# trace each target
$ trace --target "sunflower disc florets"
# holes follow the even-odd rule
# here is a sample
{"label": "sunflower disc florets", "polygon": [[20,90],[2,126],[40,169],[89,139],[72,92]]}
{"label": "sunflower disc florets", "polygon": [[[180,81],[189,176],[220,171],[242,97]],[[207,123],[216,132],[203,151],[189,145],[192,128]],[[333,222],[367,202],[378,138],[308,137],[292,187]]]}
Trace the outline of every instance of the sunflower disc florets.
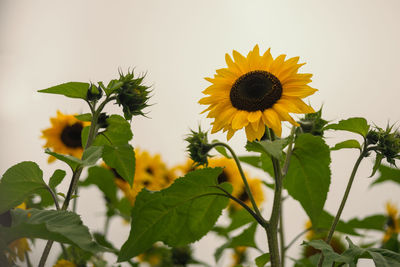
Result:
{"label": "sunflower disc florets", "polygon": [[117,99],[117,104],[121,106],[122,104],[125,119],[130,120],[133,116],[140,115],[144,115],[143,109],[150,105],[147,104],[149,97],[150,92],[149,87],[143,85],[142,83],[145,76],[142,76],[136,79],[133,72],[128,72],[125,76],[121,71],[119,81],[123,83],[121,87],[116,91]]}
{"label": "sunflower disc florets", "polygon": [[196,166],[201,165],[208,165],[208,156],[209,158],[208,152],[214,147],[210,144],[208,142],[207,132],[202,132],[200,128],[200,126],[198,132],[191,130],[191,132],[185,140],[189,143],[187,149],[189,153],[191,159],[195,162]]}

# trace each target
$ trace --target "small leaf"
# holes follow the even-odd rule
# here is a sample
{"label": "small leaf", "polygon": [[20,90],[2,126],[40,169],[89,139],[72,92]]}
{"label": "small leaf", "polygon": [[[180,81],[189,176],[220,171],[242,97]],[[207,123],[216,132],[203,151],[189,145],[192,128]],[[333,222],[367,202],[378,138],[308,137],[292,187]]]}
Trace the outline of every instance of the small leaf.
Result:
{"label": "small leaf", "polygon": [[92,114],[90,113],[87,113],[83,114],[75,115],[75,119],[76,118],[81,121],[91,122],[92,118]]}
{"label": "small leaf", "polygon": [[255,152],[266,153],[271,156],[277,159],[281,159],[282,155],[282,152],[283,148],[287,145],[288,141],[287,139],[278,139],[273,141],[267,140],[259,141],[247,142],[246,147],[247,150],[251,152]]}
{"label": "small leaf", "polygon": [[356,148],[361,150],[361,146],[357,140],[351,139],[336,144],[331,150],[338,150],[348,148]]}
{"label": "small leaf", "polygon": [[232,238],[225,244],[220,247],[216,250],[214,255],[216,262],[218,262],[221,256],[223,251],[228,248],[233,248],[241,246],[248,247],[257,248],[257,246],[255,242],[255,234],[258,223],[254,222],[240,234],[239,235]]}
{"label": "small leaf", "polygon": [[287,175],[284,180],[284,185],[288,192],[294,199],[298,200],[311,220],[313,225],[318,225],[318,220],[323,210],[323,208],[329,189],[331,172],[330,171],[330,152],[329,148],[321,137],[308,134],[302,134],[296,138],[294,149],[292,153],[291,160]]}
{"label": "small leaf", "polygon": [[0,182],[0,214],[22,203],[27,198],[34,193],[47,187],[43,179],[43,172],[35,162],[26,161],[17,164],[11,167],[4,173]]}
{"label": "small leaf", "polygon": [[47,148],[45,151],[45,153],[51,155],[67,164],[71,167],[72,171],[75,171],[83,162],[79,159],[75,157],[69,155],[65,155],[54,152]]}
{"label": "small leaf", "polygon": [[376,214],[378,215],[371,215],[362,219],[354,218],[348,221],[347,224],[353,228],[358,229],[364,229],[371,230],[384,231],[386,222],[387,221],[387,217],[388,216]]}
{"label": "small leaf", "polygon": [[67,211],[44,210],[30,209],[28,210],[16,209],[11,211],[12,212],[13,222],[11,227],[4,227],[0,226],[0,234],[4,240],[8,243],[23,237],[30,238],[37,238],[75,245],[86,251],[94,253],[104,250],[99,247],[92,239],[92,238],[87,227],[83,225],[79,216],[75,213]]}
{"label": "small leaf", "polygon": [[400,184],[400,170],[397,168],[390,167],[385,165],[380,165],[378,168],[380,174],[378,178],[371,184],[371,186],[385,182],[390,181],[395,183]]}
{"label": "small leaf", "polygon": [[370,177],[374,176],[376,172],[379,168],[381,165],[382,161],[384,157],[382,154],[378,153],[376,153],[376,157],[372,172],[370,176],[368,177]]}
{"label": "small leaf", "polygon": [[72,98],[77,98],[86,99],[87,93],[89,87],[89,83],[75,82],[69,82],[67,83],[61,84],[56,86],[45,89],[39,90],[38,92],[57,94],[63,95]]}
{"label": "small leaf", "polygon": [[60,192],[59,192],[56,194],[64,198],[66,197],[64,193]]}
{"label": "small leaf", "polygon": [[54,190],[62,181],[64,178],[66,174],[67,173],[63,170],[57,169],[57,171],[56,169],[51,177],[50,176],[49,183],[49,187]]}
{"label": "small leaf", "polygon": [[104,92],[105,91],[107,96],[108,96],[114,92],[115,91],[119,89],[123,84],[124,83],[118,80],[111,80],[107,86],[107,88],[104,88]]}
{"label": "small leaf", "polygon": [[350,118],[345,120],[338,121],[340,122],[336,124],[330,124],[325,127],[324,130],[330,129],[337,130],[342,130],[360,134],[365,138],[367,134],[370,126],[368,124],[365,118],[355,117],[354,118]]}
{"label": "small leaf", "polygon": [[[226,158],[229,158],[227,159],[231,158],[228,154],[225,148],[226,147],[220,146],[215,146],[214,149],[216,150],[222,155]],[[218,140],[213,140],[212,143],[217,143],[220,141]]]}
{"label": "small leaf", "polygon": [[[330,228],[334,219],[334,216],[329,213],[325,211],[322,211],[321,215],[319,216],[318,223],[319,224],[314,227],[316,229],[322,229],[328,231]],[[335,230],[338,232],[356,236],[360,236],[359,235],[355,230],[356,227],[353,224],[347,223],[341,220],[339,220]]]}
{"label": "small leaf", "polygon": [[261,164],[260,157],[258,156],[240,156],[238,157],[241,162],[245,163],[257,168],[261,168]]}
{"label": "small leaf", "polygon": [[135,170],[135,154],[133,148],[129,145],[125,145],[121,146],[105,146],[103,152],[103,158],[106,164],[110,167],[115,169],[120,176],[132,186],[134,178]]}
{"label": "small leaf", "polygon": [[266,254],[263,254],[259,256],[255,259],[255,264],[256,262],[257,267],[264,267],[270,260],[270,254],[268,253],[264,253]]}
{"label": "small leaf", "polygon": [[119,262],[127,260],[143,252],[157,241],[163,241],[166,245],[173,246],[182,246],[195,241],[199,239],[212,229],[222,210],[229,203],[229,199],[220,195],[222,192],[213,186],[218,186],[223,187],[226,191],[231,192],[232,188],[229,183],[217,184],[217,177],[222,172],[221,168],[209,169],[211,168],[205,168],[188,173],[185,177],[178,179],[169,187],[159,192],[151,192],[145,189],[142,190],[137,197],[132,212],[131,232],[128,239],[122,247],[118,259]]}
{"label": "small leaf", "polygon": [[82,157],[82,166],[90,166],[95,165],[100,158],[101,158],[103,150],[103,147],[101,146],[92,146],[84,150]]}

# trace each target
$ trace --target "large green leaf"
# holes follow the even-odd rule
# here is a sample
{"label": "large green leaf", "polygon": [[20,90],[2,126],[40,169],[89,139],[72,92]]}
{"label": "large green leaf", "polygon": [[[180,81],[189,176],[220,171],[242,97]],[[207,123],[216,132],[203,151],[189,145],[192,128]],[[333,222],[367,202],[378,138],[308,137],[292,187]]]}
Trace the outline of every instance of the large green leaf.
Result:
{"label": "large green leaf", "polygon": [[378,178],[374,180],[374,182],[370,186],[378,184],[388,181],[390,181],[399,184],[400,184],[400,170],[397,168],[393,168],[388,166],[382,165],[380,165],[378,169],[380,174]]}
{"label": "large green leaf", "polygon": [[83,225],[79,216],[75,213],[67,211],[45,210],[30,209],[28,210],[16,209],[12,211],[12,223],[11,227],[4,227],[0,226],[0,234],[4,240],[8,243],[23,237],[32,238],[37,238],[75,245],[86,251],[95,253],[102,250],[92,239],[92,238],[87,227]]}
{"label": "large green leaf", "polygon": [[[327,232],[330,228],[334,219],[334,216],[333,216],[329,213],[325,211],[322,211],[321,215],[320,215],[318,220],[318,224],[315,228],[317,229],[324,230]],[[335,230],[342,233],[358,236],[359,234],[355,231],[355,227],[352,224],[339,220]]]}
{"label": "large green leaf", "polygon": [[[122,247],[119,256],[118,261],[125,261],[143,252],[157,241],[162,241],[166,244],[173,247],[182,246],[198,240],[212,229],[222,210],[228,204],[229,199],[220,195],[221,191],[216,188],[217,182],[217,178],[223,170],[220,168],[203,168],[189,173],[185,176],[176,180],[171,186],[159,192],[153,192],[143,189],[137,196],[132,213],[131,231],[128,239]],[[229,192],[232,190],[230,183],[224,183],[219,185]]]}
{"label": "large green leaf", "polygon": [[3,175],[0,184],[0,214],[20,204],[28,197],[32,194],[40,190],[42,190],[47,187],[43,179],[43,172],[35,162],[26,161],[17,164],[8,169]]}
{"label": "large green leaf", "polygon": [[103,147],[101,146],[92,146],[84,150],[82,157],[82,166],[90,166],[95,165],[100,158],[101,158],[103,150]]}
{"label": "large green leaf", "polygon": [[103,152],[103,158],[105,162],[109,167],[114,168],[121,177],[125,180],[132,186],[134,178],[135,170],[135,154],[133,148],[129,145],[122,145],[120,146],[105,146]]}
{"label": "large green leaf", "polygon": [[88,169],[88,177],[82,182],[79,184],[82,186],[96,185],[112,203],[117,203],[117,189],[116,185],[114,181],[114,176],[111,171],[99,166],[94,166]]}
{"label": "large green leaf", "polygon": [[321,137],[310,135],[312,134],[303,134],[297,137],[293,151],[288,172],[284,180],[284,185],[288,192],[294,199],[298,200],[310,218],[313,225],[318,225],[318,219],[322,212],[329,188],[331,174],[329,165],[331,161],[329,148]]}
{"label": "large green leaf", "polygon": [[217,226],[213,228],[213,231],[222,236],[228,237],[228,235],[230,232],[235,230],[249,223],[254,221],[254,217],[253,217],[249,214],[247,210],[243,209],[238,209],[240,210],[235,210],[230,212],[229,216],[231,220],[230,224],[229,225],[225,227]]}
{"label": "large green leaf", "polygon": [[348,225],[353,228],[358,229],[364,229],[371,230],[384,231],[385,229],[385,225],[387,220],[387,216],[378,214],[376,215],[371,215],[362,219],[354,218],[348,221],[347,224]]}
{"label": "large green leaf", "polygon": [[226,243],[218,248],[216,249],[214,256],[217,263],[221,257],[224,250],[228,248],[235,248],[240,246],[257,248],[257,246],[255,242],[255,234],[257,226],[257,222],[254,222],[240,234],[232,238]]}
{"label": "large green leaf", "polygon": [[367,134],[369,129],[369,126],[366,119],[358,117],[353,117],[355,118],[351,118],[344,120],[339,121],[337,124],[331,124],[327,125],[324,129],[342,130],[351,132],[359,134],[365,137],[366,137]]}
{"label": "large green leaf", "polygon": [[66,83],[51,87],[46,89],[38,90],[38,92],[57,94],[63,95],[72,98],[77,98],[86,99],[87,93],[89,87],[89,83],[75,82],[69,82],[67,83]]}

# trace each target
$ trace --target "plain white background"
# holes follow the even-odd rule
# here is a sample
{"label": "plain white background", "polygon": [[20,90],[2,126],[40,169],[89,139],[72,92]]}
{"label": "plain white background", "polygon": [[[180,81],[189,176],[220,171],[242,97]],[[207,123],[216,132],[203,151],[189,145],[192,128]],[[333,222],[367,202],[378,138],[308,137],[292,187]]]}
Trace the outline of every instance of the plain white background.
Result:
{"label": "plain white background", "polygon": [[[236,49],[244,55],[258,43],[262,51],[270,47],[274,57],[284,53],[290,57],[299,56],[306,64],[300,71],[315,74],[311,85],[320,90],[307,100],[316,110],[324,103],[324,119],[332,120],[361,116],[382,127],[399,121],[400,87],[398,81],[400,70],[399,1],[379,1],[180,1],[176,0],[164,1],[22,1],[0,0],[0,123],[1,127],[0,150],[0,172],[21,161],[32,160],[40,165],[47,179],[54,169],[64,166],[58,163],[48,166],[42,147],[41,130],[50,126],[49,117],[55,116],[57,109],[65,113],[87,112],[87,107],[78,100],[69,99],[59,96],[38,94],[36,90],[71,81],[107,81],[118,77],[118,68],[125,70],[134,67],[138,73],[147,73],[146,83],[154,87],[153,106],[148,109],[150,119],[139,117],[133,119],[132,126],[134,134],[133,145],[161,155],[170,166],[185,160],[184,136],[199,123],[208,130],[211,121],[199,114],[204,108],[197,103],[208,84],[203,78],[213,76],[215,69],[225,67],[224,54]],[[392,184],[383,184],[369,189],[372,157],[362,163],[343,215],[343,219],[383,212],[387,199],[400,205],[399,186]],[[333,214],[336,210],[358,152],[350,150],[332,153],[332,182],[325,208]],[[95,189],[81,191],[79,211],[85,224],[92,229],[102,229],[102,199]],[[302,230],[307,219],[297,201],[286,201],[284,214],[287,242]],[[196,243],[196,255],[214,266],[212,251],[221,241],[211,235]],[[118,247],[127,237],[129,226],[124,226],[120,220],[112,220],[110,238]],[[239,132],[229,143],[238,151],[244,153],[245,136]],[[332,145],[353,135],[330,133],[328,143]],[[266,249],[266,243],[260,230],[260,247]],[[266,215],[272,197],[267,190]],[[33,260],[37,261],[42,250],[33,252]],[[225,140],[225,135],[216,134],[211,138]],[[296,256],[300,250],[292,248],[289,255]],[[113,106],[108,111],[119,112],[119,107]],[[230,257],[224,257],[223,262],[227,264]],[[287,133],[289,126],[285,125],[283,130]]]}

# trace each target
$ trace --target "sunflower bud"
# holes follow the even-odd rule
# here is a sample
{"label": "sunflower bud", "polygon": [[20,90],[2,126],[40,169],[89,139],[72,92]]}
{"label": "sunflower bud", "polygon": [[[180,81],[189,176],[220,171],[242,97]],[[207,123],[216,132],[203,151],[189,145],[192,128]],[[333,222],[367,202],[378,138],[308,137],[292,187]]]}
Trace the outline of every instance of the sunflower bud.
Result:
{"label": "sunflower bud", "polygon": [[366,137],[368,144],[372,144],[377,145],[372,149],[382,158],[386,158],[387,162],[394,165],[395,163],[395,159],[400,159],[400,133],[396,131],[392,131],[393,126],[387,126],[386,130],[381,129],[383,128],[376,127],[368,132]]}
{"label": "sunflower bud", "polygon": [[301,127],[297,129],[297,134],[304,133],[309,133],[316,136],[320,136],[322,137],[324,133],[324,126],[329,122],[321,118],[322,110],[322,106],[321,109],[318,111],[314,113],[310,113],[306,114],[304,118],[300,119],[299,123]]}
{"label": "sunflower bud", "polygon": [[171,252],[172,254],[172,261],[175,267],[176,266],[185,266],[191,262],[192,260],[193,262],[192,255],[192,251],[190,246],[187,246],[183,247],[174,247]]}
{"label": "sunflower bud", "polygon": [[93,84],[91,84],[88,89],[86,99],[89,101],[95,101],[99,100],[102,96],[103,92],[101,87],[99,85],[98,87]]}
{"label": "sunflower bud", "polygon": [[208,143],[207,132],[202,132],[200,126],[198,132],[191,130],[191,132],[185,140],[189,143],[187,150],[189,153],[190,157],[196,164],[196,166],[203,165],[208,165],[208,160],[207,158],[209,157],[208,152],[212,149],[212,145]]}
{"label": "sunflower bud", "polygon": [[118,105],[122,105],[125,119],[130,120],[132,116],[139,115],[144,115],[142,110],[148,106],[147,102],[150,96],[149,95],[150,92],[149,87],[142,85],[143,80],[144,76],[138,78],[134,78],[134,72],[128,72],[125,76],[121,71],[119,81],[123,83],[121,87],[116,90],[117,100]]}
{"label": "sunflower bud", "polygon": [[108,125],[107,120],[109,118],[109,114],[108,116],[107,114],[103,112],[102,114],[101,112],[98,118],[98,126],[101,128],[107,128]]}

